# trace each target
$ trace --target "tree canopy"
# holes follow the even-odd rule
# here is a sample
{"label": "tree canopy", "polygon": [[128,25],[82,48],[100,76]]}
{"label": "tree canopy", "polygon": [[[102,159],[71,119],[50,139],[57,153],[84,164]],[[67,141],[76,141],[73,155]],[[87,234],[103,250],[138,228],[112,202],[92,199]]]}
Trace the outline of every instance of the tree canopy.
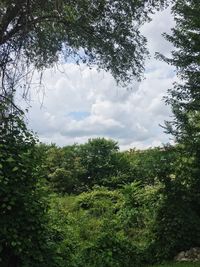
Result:
{"label": "tree canopy", "polygon": [[176,67],[177,75],[178,73],[179,82],[175,83],[173,89],[169,90],[169,95],[167,98],[167,103],[171,105],[174,115],[174,121],[168,124],[169,130],[176,138],[178,142],[184,142],[186,141],[196,146],[200,141],[199,137],[200,127],[199,123],[200,117],[199,109],[200,111],[200,19],[199,15],[200,9],[199,1],[195,0],[188,1],[184,0],[176,2],[172,9],[176,23],[176,25],[172,32],[172,35],[165,35],[167,40],[171,42],[176,49],[172,53],[172,58],[163,58],[169,63]]}
{"label": "tree canopy", "polygon": [[116,80],[124,82],[129,80],[134,77],[140,77],[144,67],[144,59],[147,54],[145,37],[140,34],[140,27],[144,22],[149,20],[149,14],[162,7],[169,1],[165,0],[155,0],[151,1],[147,0],[105,1],[72,0],[68,1],[64,0],[49,1],[37,0],[3,0],[0,4],[0,73],[3,87],[0,90],[6,90],[6,87],[16,85],[28,71],[28,67],[32,66],[40,70],[53,64],[62,58],[66,61],[71,58],[78,63],[82,62],[91,65],[95,64],[100,68],[111,71]]}

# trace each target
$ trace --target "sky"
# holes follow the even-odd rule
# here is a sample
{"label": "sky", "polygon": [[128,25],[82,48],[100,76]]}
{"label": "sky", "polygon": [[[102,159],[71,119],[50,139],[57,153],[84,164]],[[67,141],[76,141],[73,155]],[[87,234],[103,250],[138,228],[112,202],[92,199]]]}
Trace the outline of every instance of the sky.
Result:
{"label": "sky", "polygon": [[67,63],[55,69],[46,70],[43,76],[42,89],[38,90],[34,86],[31,90],[31,99],[29,103],[30,108],[27,117],[29,126],[39,137],[40,141],[47,143],[55,143],[60,146],[69,145],[75,143],[84,143],[90,138],[101,137],[110,138],[118,141],[122,150],[133,148],[143,149],[149,147],[160,146],[169,142],[171,137],[163,132],[163,128],[159,126],[164,124],[164,120],[169,120],[171,115],[170,107],[165,105],[163,98],[167,93],[167,89],[171,88],[173,83],[176,79],[173,67],[155,59],[154,56],[155,52],[160,52],[166,55],[170,55],[170,52],[173,48],[161,35],[164,31],[169,33],[174,24],[174,22],[169,9],[154,15],[152,22],[144,25],[142,31],[148,40],[148,46],[151,56],[146,63],[145,79],[139,83],[134,81],[130,84],[129,89],[118,87],[110,74],[104,71],[98,72],[95,68],[91,69],[83,65],[79,66],[72,63]]}

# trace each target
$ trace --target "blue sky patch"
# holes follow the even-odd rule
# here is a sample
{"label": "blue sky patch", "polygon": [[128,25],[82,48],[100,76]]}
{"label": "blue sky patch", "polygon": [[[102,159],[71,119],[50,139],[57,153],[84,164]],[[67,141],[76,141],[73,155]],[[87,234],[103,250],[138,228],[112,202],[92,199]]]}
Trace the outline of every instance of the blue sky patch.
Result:
{"label": "blue sky patch", "polygon": [[70,112],[68,115],[72,118],[78,121],[82,120],[90,115],[90,112],[80,111],[72,111],[74,112]]}

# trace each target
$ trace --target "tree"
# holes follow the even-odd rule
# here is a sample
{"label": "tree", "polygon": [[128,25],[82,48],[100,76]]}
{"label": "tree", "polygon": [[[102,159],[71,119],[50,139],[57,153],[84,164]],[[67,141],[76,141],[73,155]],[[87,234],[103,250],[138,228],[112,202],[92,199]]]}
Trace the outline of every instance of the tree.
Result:
{"label": "tree", "polygon": [[0,225],[0,265],[3,267],[23,267],[27,266],[40,267],[49,265],[48,258],[50,261],[50,250],[47,250],[48,246],[47,223],[46,214],[47,204],[44,198],[44,193],[38,183],[39,177],[37,157],[35,153],[35,137],[26,128],[21,114],[16,111],[10,113],[10,104],[0,103],[0,114],[1,118],[0,131],[0,212],[1,216]]}
{"label": "tree", "polygon": [[13,86],[21,86],[24,77],[24,86],[27,86],[27,81],[31,81],[31,69],[34,68],[41,70],[57,62],[63,55],[64,59],[73,58],[76,63],[82,62],[90,65],[95,64],[101,68],[111,71],[112,75],[119,81],[126,81],[133,77],[140,77],[142,71],[144,67],[144,58],[147,52],[145,46],[146,40],[140,33],[139,28],[145,21],[149,20],[148,14],[166,4],[167,0],[144,0],[134,1],[130,0],[122,1],[104,1],[72,0],[68,1],[64,0],[49,1],[37,0],[3,0],[0,4],[0,72],[2,83],[1,93],[5,98]]}
{"label": "tree", "polygon": [[[166,123],[166,128],[167,132],[172,134],[179,145],[177,151],[179,155],[176,160],[175,164],[176,166],[174,179],[168,180],[163,191],[164,195],[164,201],[158,212],[155,228],[155,243],[157,243],[158,254],[162,259],[166,257],[172,257],[176,252],[200,245],[200,173],[200,83],[200,19],[199,15],[200,11],[200,5],[198,0],[181,0],[175,2],[172,9],[176,23],[175,27],[172,31],[172,35],[165,34],[166,39],[170,41],[176,48],[172,53],[172,58],[166,58],[161,56],[166,62],[176,67],[179,80],[169,92],[166,102],[171,105],[174,117],[172,121]],[[165,250],[161,249],[168,243]]]}
{"label": "tree", "polygon": [[177,1],[173,8],[174,17],[176,22],[176,26],[173,30],[171,35],[165,34],[166,39],[170,41],[176,48],[176,50],[172,52],[172,58],[163,58],[169,63],[176,67],[177,72],[180,83],[175,83],[174,88],[169,91],[169,96],[167,99],[167,103],[171,104],[174,115],[174,121],[167,124],[169,130],[176,138],[177,142],[188,143],[194,147],[199,147],[200,137],[200,126],[199,122],[200,116],[200,53],[200,20],[199,16],[200,8],[199,1],[195,0],[185,1],[187,0],[180,0],[182,1]]}
{"label": "tree", "polygon": [[150,185],[154,185],[160,182],[165,181],[174,175],[175,167],[174,163],[178,155],[177,150],[178,150],[177,146],[167,145],[163,147],[158,147],[142,150],[138,150],[132,149],[126,153],[128,157],[133,170],[135,174],[134,176],[134,180],[143,182],[143,184]]}
{"label": "tree", "polygon": [[119,148],[116,142],[112,140],[107,140],[104,138],[94,138],[96,139],[91,139],[85,144],[80,146],[80,156],[82,165],[86,171],[84,175],[81,178],[82,182],[89,188],[96,184],[101,185],[103,184],[103,180],[107,179],[111,176],[115,174],[117,169],[116,162],[116,155],[118,151]]}
{"label": "tree", "polygon": [[45,163],[45,174],[47,179],[51,185],[54,190],[60,193],[76,193],[80,191],[81,185],[81,179],[83,175],[84,175],[86,171],[82,165],[79,150],[80,146],[76,145],[66,146],[62,148],[52,147],[46,151],[46,157],[44,161]]}
{"label": "tree", "polygon": [[126,153],[117,151],[119,148],[116,141],[111,140],[107,140],[104,138],[96,138],[90,140],[86,143],[81,145],[76,144],[60,148],[53,145],[48,146],[43,144],[41,144],[36,147],[39,158],[42,163],[42,168],[44,180],[55,191],[61,193],[79,193],[85,190],[89,189],[95,185],[102,185],[114,189],[121,187],[125,184],[132,182],[135,178],[135,173],[134,168],[131,167],[130,158]]}
{"label": "tree", "polygon": [[173,8],[174,15],[176,23],[176,26],[173,30],[172,35],[165,35],[167,39],[176,47],[176,50],[172,52],[172,58],[164,58],[168,63],[173,65],[176,67],[178,76],[180,81],[179,83],[175,83],[173,89],[169,90],[169,95],[167,99],[167,103],[171,104],[174,116],[174,120],[166,124],[168,132],[174,135],[176,141],[182,144],[184,148],[184,157],[189,158],[187,163],[190,167],[185,175],[187,176],[187,182],[189,182],[189,176],[192,183],[200,180],[200,170],[199,166],[200,158],[200,44],[200,20],[199,16],[200,8],[199,1],[195,0],[185,1],[187,0],[182,0],[176,2]]}

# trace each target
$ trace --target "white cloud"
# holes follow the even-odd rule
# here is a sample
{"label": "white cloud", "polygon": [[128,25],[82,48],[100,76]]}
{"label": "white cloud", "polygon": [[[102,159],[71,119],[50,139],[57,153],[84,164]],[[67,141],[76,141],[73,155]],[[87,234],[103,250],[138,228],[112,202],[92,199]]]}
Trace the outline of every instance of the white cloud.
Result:
{"label": "white cloud", "polygon": [[[87,141],[87,139],[99,136],[113,138],[118,141],[122,149],[127,149],[131,147],[137,147],[141,148],[152,146],[160,145],[169,141],[169,136],[165,135],[159,124],[163,124],[164,120],[168,119],[170,114],[169,107],[165,106],[162,98],[166,93],[167,89],[171,87],[174,79],[174,73],[172,68],[164,63],[156,60],[152,57],[147,63],[146,79],[139,84],[135,82],[131,86],[132,89],[118,88],[115,82],[109,73],[103,72],[98,72],[95,68],[91,70],[87,67],[82,65],[78,66],[71,63],[63,65],[61,71],[47,70],[44,75],[43,82],[45,85],[45,94],[42,107],[40,106],[43,92],[37,93],[32,89],[32,96],[31,107],[29,114],[30,127],[38,133],[41,141],[46,142],[54,142],[60,145],[67,145],[76,142],[81,143]],[[155,15],[153,20],[150,24],[143,26],[143,32],[149,39],[148,46],[152,55],[157,51],[161,52],[168,56],[171,46],[162,38],[161,33],[170,29],[173,25],[173,21],[170,15],[170,11],[166,10]]]}
{"label": "white cloud", "polygon": [[148,43],[148,48],[151,54],[154,54],[155,52],[159,52],[166,55],[166,56],[169,55],[169,51],[173,48],[171,44],[164,39],[162,35],[164,33],[170,33],[171,29],[174,27],[175,23],[171,14],[171,9],[169,8],[161,12],[157,12],[156,14],[152,15],[152,19],[151,23],[147,23],[143,26],[142,31],[143,34],[147,37]]}

